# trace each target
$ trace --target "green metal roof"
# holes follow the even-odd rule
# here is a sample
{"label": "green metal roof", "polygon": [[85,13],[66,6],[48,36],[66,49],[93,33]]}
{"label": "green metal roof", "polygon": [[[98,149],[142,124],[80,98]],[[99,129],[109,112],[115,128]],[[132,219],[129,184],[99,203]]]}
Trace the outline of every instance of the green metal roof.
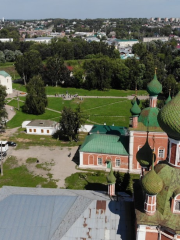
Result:
{"label": "green metal roof", "polygon": [[160,82],[159,82],[157,78],[156,74],[155,72],[154,79],[149,83],[148,83],[147,87],[147,91],[150,95],[151,96],[156,96],[160,93],[162,92],[162,86]]}
{"label": "green metal roof", "polygon": [[166,132],[169,137],[178,140],[180,140],[180,91],[178,94],[161,109],[158,115],[158,121],[161,128]]}
{"label": "green metal roof", "polygon": [[94,125],[90,132],[90,134],[94,133],[107,134],[120,136],[121,135],[127,135],[127,129],[126,127],[116,126],[100,125]]}
{"label": "green metal roof", "polygon": [[11,76],[6,72],[4,71],[0,71],[0,75],[4,76],[5,77]]}
{"label": "green metal roof", "polygon": [[175,214],[171,212],[171,200],[174,196],[174,193],[179,193],[180,179],[180,169],[174,168],[168,165],[167,161],[162,161],[162,162],[156,165],[155,167],[155,171],[162,180],[163,182],[163,187],[161,191],[157,194],[157,209],[156,213],[152,216],[149,216],[143,212],[144,204],[142,195],[142,189],[140,184],[138,188],[136,184],[135,195],[135,202],[136,212],[137,224],[142,224],[154,226],[160,225],[174,230],[177,234],[180,234],[180,214]]}
{"label": "green metal roof", "polygon": [[84,142],[81,146],[80,148],[80,152],[87,152],[98,153],[107,154],[124,155],[128,155],[129,147],[129,136],[120,136],[101,134],[91,134],[86,137]]}
{"label": "green metal roof", "polygon": [[148,127],[159,127],[159,122],[158,124],[157,118],[159,111],[159,109],[157,108],[147,107],[149,108],[146,108],[142,110],[140,115],[138,119],[138,122],[142,122],[146,127],[150,126]]}
{"label": "green metal roof", "polygon": [[135,101],[135,102],[131,108],[130,111],[132,114],[133,115],[137,116],[138,115],[141,113],[141,110],[137,103],[137,101]]}

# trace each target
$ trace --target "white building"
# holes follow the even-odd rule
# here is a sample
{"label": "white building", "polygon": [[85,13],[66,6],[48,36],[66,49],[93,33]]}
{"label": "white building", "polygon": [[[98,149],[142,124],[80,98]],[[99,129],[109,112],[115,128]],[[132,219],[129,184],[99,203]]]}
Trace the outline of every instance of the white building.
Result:
{"label": "white building", "polygon": [[0,38],[0,42],[13,42],[13,38]]}
{"label": "white building", "polygon": [[10,75],[6,72],[4,71],[0,71],[0,84],[4,86],[6,86],[6,92],[7,94],[11,94],[13,92],[12,87],[12,79]]}
{"label": "white building", "polygon": [[36,38],[26,38],[25,41],[31,41],[41,43],[50,43],[52,38],[54,37],[38,37]]}
{"label": "white building", "polygon": [[59,123],[55,122],[56,121],[46,120],[34,120],[30,122],[26,125],[26,130],[27,134],[46,135],[53,135],[59,128]]}

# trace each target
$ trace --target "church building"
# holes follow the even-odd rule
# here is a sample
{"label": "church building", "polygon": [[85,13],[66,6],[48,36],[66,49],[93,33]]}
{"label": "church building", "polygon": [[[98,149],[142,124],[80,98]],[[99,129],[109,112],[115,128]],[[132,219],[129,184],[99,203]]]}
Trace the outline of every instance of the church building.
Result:
{"label": "church building", "polygon": [[[167,157],[165,161],[159,161],[153,149],[149,151],[150,145],[148,137],[146,144],[141,148],[137,154],[137,159],[142,169],[141,179],[134,183],[135,214],[136,216],[136,240],[161,240],[180,239],[180,126],[179,122],[180,116],[180,92],[160,110],[157,118],[159,125],[168,136],[169,144],[168,153],[166,153]],[[142,156],[145,151],[149,152],[149,159],[144,155],[144,162],[142,161]],[[145,161],[147,167],[151,166],[150,170],[145,169]]]}
{"label": "church building", "polygon": [[[140,101],[136,95],[132,101],[132,107],[130,111],[132,115],[132,122],[129,128],[124,127],[120,127],[101,125],[95,125],[89,133],[81,147],[79,151],[80,159],[79,167],[84,168],[89,168],[104,169],[110,168],[109,162],[111,161],[113,170],[116,170],[133,173],[141,173],[141,165],[137,162],[136,157],[138,151],[147,141],[147,136],[151,148],[153,148],[156,155],[157,161],[155,162],[161,161],[166,159],[168,147],[168,136],[159,125],[157,118],[159,111],[157,107],[157,100],[158,94],[162,92],[162,86],[158,80],[155,72],[154,78],[147,86],[147,90],[149,94],[149,107],[145,108],[141,111],[139,105]],[[148,151],[144,156],[148,155]]]}

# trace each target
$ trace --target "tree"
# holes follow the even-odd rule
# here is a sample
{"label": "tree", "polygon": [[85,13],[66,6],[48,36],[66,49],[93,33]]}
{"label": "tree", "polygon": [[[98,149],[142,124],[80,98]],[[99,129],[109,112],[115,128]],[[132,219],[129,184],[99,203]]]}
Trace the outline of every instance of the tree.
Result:
{"label": "tree", "polygon": [[43,75],[46,80],[46,82],[51,83],[52,86],[58,86],[56,85],[61,84],[68,85],[66,84],[70,79],[70,72],[64,64],[64,60],[60,57],[58,55],[54,55],[56,56],[50,57],[47,60],[46,67],[45,65],[44,70]]}
{"label": "tree", "polygon": [[69,107],[65,107],[63,108],[61,117],[60,121],[61,131],[64,136],[68,137],[71,142],[73,138],[79,139],[78,138],[78,131],[82,124],[83,126],[84,122],[85,124],[86,116],[82,110],[80,105],[79,104],[75,111],[74,111]]}
{"label": "tree", "polygon": [[13,62],[15,59],[15,55],[14,51],[6,49],[5,51],[4,49],[5,58],[7,62]]}
{"label": "tree", "polygon": [[0,61],[1,63],[5,63],[6,62],[4,53],[2,52],[4,51],[0,51]]}
{"label": "tree", "polygon": [[6,87],[1,85],[0,86],[0,123],[2,126],[5,120],[6,122],[7,114],[5,107],[4,109],[5,103],[5,99],[7,95],[6,91]]}
{"label": "tree", "polygon": [[15,67],[17,71],[23,80],[24,80],[24,84],[26,85],[32,77],[39,74],[41,69],[42,69],[42,62],[41,57],[39,52],[35,50],[31,50],[29,51],[24,53],[24,55],[21,55],[17,56],[15,64]]}
{"label": "tree", "polygon": [[27,91],[27,95],[26,97],[25,104],[23,107],[23,111],[30,114],[39,115],[44,113],[45,111],[45,107],[46,107],[48,103],[47,98],[45,91],[45,88],[44,83],[39,75],[37,76],[35,76],[31,79],[30,80],[26,87]]}

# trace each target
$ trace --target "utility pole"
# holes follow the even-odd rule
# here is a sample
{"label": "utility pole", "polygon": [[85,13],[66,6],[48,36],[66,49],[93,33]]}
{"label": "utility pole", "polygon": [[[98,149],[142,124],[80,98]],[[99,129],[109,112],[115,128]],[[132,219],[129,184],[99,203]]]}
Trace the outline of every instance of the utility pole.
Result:
{"label": "utility pole", "polygon": [[3,161],[2,148],[2,140],[1,142],[1,176],[3,176]]}
{"label": "utility pole", "polygon": [[19,100],[18,89],[17,92],[17,108],[19,111]]}

